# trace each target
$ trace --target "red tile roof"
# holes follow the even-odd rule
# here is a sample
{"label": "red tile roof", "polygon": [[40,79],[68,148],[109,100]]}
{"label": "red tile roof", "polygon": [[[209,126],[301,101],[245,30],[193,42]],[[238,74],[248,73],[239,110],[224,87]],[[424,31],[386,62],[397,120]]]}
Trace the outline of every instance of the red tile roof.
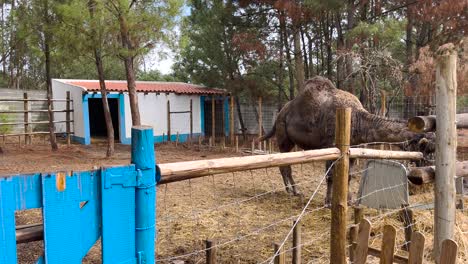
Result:
{"label": "red tile roof", "polygon": [[[156,92],[165,93],[188,94],[197,94],[204,95],[219,94],[223,94],[227,93],[226,91],[221,89],[207,88],[203,86],[179,82],[158,82],[136,81],[136,88],[137,92]],[[100,90],[99,82],[96,80],[61,80],[67,83],[81,87],[87,91],[94,92],[99,92]],[[109,92],[127,92],[127,81],[106,81],[106,87]]]}

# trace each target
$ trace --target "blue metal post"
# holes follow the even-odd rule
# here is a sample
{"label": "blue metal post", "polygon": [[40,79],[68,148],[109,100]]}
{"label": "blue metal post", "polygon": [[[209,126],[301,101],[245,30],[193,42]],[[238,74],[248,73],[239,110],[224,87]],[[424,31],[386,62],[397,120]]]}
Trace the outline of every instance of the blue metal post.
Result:
{"label": "blue metal post", "polygon": [[136,255],[139,259],[141,263],[155,263],[155,225],[156,221],[155,216],[155,196],[156,190],[155,167],[155,158],[153,128],[147,126],[132,127],[132,146],[131,159],[138,172],[136,192],[135,196],[136,198],[135,218],[136,234],[135,238],[136,246]]}

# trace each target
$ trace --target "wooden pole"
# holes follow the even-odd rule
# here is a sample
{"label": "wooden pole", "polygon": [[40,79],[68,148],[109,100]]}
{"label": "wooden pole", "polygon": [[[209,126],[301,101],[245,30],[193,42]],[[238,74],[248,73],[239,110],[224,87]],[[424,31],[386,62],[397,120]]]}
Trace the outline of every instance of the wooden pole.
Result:
{"label": "wooden pole", "polygon": [[355,264],[365,264],[366,262],[369,249],[369,245],[368,244],[371,226],[370,222],[366,219],[363,219],[359,225],[358,235],[356,247],[355,252]]}
{"label": "wooden pole", "polygon": [[25,141],[25,145],[30,144],[31,144],[31,135],[27,134],[30,132],[29,121],[30,123],[29,112],[29,106],[28,95],[26,92],[23,94],[24,104],[24,125]]}
{"label": "wooden pole", "polygon": [[349,232],[349,259],[351,263],[354,263],[355,261],[355,252],[356,248],[355,244],[357,241],[358,230],[357,226],[351,226]]}
{"label": "wooden pole", "polygon": [[70,105],[71,98],[70,91],[67,91],[66,96],[66,126],[67,142],[67,146],[70,146],[71,142],[71,117],[70,119],[71,103]]}
{"label": "wooden pole", "polygon": [[[281,252],[279,252],[274,258],[274,264],[285,264],[285,252],[283,251]],[[276,254],[280,248],[280,244],[276,243],[274,245],[274,254]]]}
{"label": "wooden pole", "polygon": [[436,263],[440,263],[440,259],[442,242],[447,239],[453,239],[454,235],[455,217],[455,180],[454,182],[457,142],[457,135],[455,119],[456,111],[456,104],[457,78],[456,74],[457,64],[457,51],[452,43],[441,46],[437,51],[436,78],[436,94],[437,98],[436,111],[437,132],[436,143],[436,172],[435,185],[434,242],[434,251]]}
{"label": "wooden pole", "polygon": [[190,99],[190,137],[189,144],[192,140],[193,136],[193,101],[194,100]]}
{"label": "wooden pole", "polygon": [[237,135],[235,137],[235,152],[238,153],[239,151],[239,139]]}
{"label": "wooden pole", "polygon": [[179,142],[179,132],[177,132],[176,135],[176,142],[175,146],[177,147]]}
{"label": "wooden pole", "polygon": [[442,242],[440,261],[440,264],[453,264],[457,263],[457,258],[458,246],[456,242],[450,239],[447,239]]}
{"label": "wooden pole", "polygon": [[347,214],[347,198],[348,188],[349,166],[349,151],[351,128],[351,108],[341,108],[336,110],[336,117],[335,138],[336,146],[340,149],[342,156],[336,164],[332,188],[333,191],[331,213],[331,227],[330,250],[330,263],[342,264],[346,264],[346,236]]}
{"label": "wooden pole", "polygon": [[212,110],[211,108],[212,112],[212,130],[211,135],[213,147],[215,145],[216,135],[216,104],[215,97],[213,94],[211,100]]}
{"label": "wooden pole", "polygon": [[206,240],[205,242],[206,246],[206,264],[215,264],[217,263],[216,256],[216,243],[210,240]]}
{"label": "wooden pole", "polygon": [[251,147],[251,155],[254,155],[255,147],[255,140],[252,140]]}
{"label": "wooden pole", "polygon": [[171,123],[170,102],[168,99],[167,104],[167,141],[170,142],[171,140]]}
{"label": "wooden pole", "polygon": [[295,225],[293,232],[293,243],[292,260],[292,264],[301,264],[301,224],[299,221],[296,225],[296,220],[295,222],[294,220],[293,225]]}
{"label": "wooden pole", "polygon": [[229,109],[225,109],[225,105],[226,99],[227,101],[225,94],[222,98],[221,109],[222,109],[221,113],[222,117],[221,122],[222,120],[221,129],[221,149],[224,149],[225,147],[225,143],[226,133],[225,129],[226,125],[226,122],[228,122],[225,117],[225,111]]}
{"label": "wooden pole", "polygon": [[413,223],[414,225],[413,211],[409,208],[406,207],[409,205],[402,205],[403,208],[400,212],[400,218],[401,218],[404,225],[405,239],[405,244],[403,245],[403,249],[407,251],[410,249],[411,237],[413,233]]}
{"label": "wooden pole", "polygon": [[[319,161],[334,160],[339,158],[341,151],[337,148],[330,148],[326,149],[311,150],[298,152],[280,153],[261,155],[204,160],[159,164],[162,178],[159,184],[173,182],[210,175],[226,173],[237,171],[241,171],[264,168],[305,163],[315,161]],[[378,154],[371,158],[380,158],[389,156],[385,153],[380,156]],[[357,158],[360,156],[353,156],[351,151],[351,158]],[[380,153],[389,151],[380,151]]]}
{"label": "wooden pole", "polygon": [[211,175],[233,172],[234,171],[243,171],[262,168],[283,166],[310,162],[315,161],[333,160],[340,157],[340,151],[336,148],[313,150],[299,152],[281,153],[265,155],[261,155],[238,157],[225,158],[206,160],[200,160],[183,162],[167,163],[158,165],[161,172],[161,179],[157,184],[162,184]]}
{"label": "wooden pole", "polygon": [[[262,97],[259,97],[258,100],[258,136],[259,138],[262,136],[263,128],[262,130],[263,125],[263,121],[262,106]],[[260,141],[258,145],[259,150],[262,150],[262,142]]]}
{"label": "wooden pole", "polygon": [[230,98],[230,106],[229,115],[230,121],[229,119],[230,125],[229,124],[230,131],[230,139],[231,145],[233,144],[234,136],[234,114],[235,116],[234,107],[234,96],[231,95]]}

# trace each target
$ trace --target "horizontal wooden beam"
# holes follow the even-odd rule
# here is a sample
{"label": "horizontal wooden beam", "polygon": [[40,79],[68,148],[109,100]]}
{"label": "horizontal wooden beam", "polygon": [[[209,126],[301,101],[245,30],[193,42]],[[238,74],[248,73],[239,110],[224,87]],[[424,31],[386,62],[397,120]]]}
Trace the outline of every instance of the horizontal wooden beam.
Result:
{"label": "horizontal wooden beam", "polygon": [[[20,133],[2,134],[0,134],[0,137],[7,137],[16,136],[33,135],[46,135],[51,133],[49,132],[41,131],[43,132],[38,132]],[[65,132],[55,132],[55,134],[68,134]],[[69,133],[72,134],[74,134],[74,132]]]}
{"label": "horizontal wooden beam", "polygon": [[[413,117],[408,120],[408,128],[412,131],[417,133],[428,132],[434,132],[436,129],[436,117],[435,115],[432,115],[428,116],[417,116]],[[465,114],[457,114],[456,116],[457,128],[468,128],[468,113],[463,113]]]}
{"label": "horizontal wooden beam", "polygon": [[[420,185],[434,182],[435,178],[435,171],[436,167],[434,166],[428,166],[426,167],[421,167],[411,168],[408,174],[408,180],[412,183],[416,185]],[[456,173],[455,171],[456,177],[468,177],[468,161],[465,161],[461,162],[456,162]]]}
{"label": "horizontal wooden beam", "polygon": [[31,242],[35,241],[39,241],[43,239],[43,223],[38,223],[40,224],[36,224],[24,225],[16,227],[16,243],[18,244]]}
{"label": "horizontal wooden beam", "polygon": [[[321,161],[334,160],[338,159],[341,155],[340,151],[336,148],[323,149],[304,151],[251,156],[245,157],[237,157],[206,160],[202,160],[161,164],[158,165],[161,173],[161,179],[158,184],[165,184],[210,175],[264,168],[305,163],[315,161]],[[350,158],[373,159],[404,159],[417,160],[423,158],[422,153],[416,152],[393,151],[355,148],[350,150]]]}
{"label": "horizontal wooden beam", "polygon": [[[51,122],[47,121],[32,121],[30,122],[14,122],[4,123],[0,123],[0,126],[5,125],[17,125],[34,124],[48,124]],[[72,123],[75,121],[73,120],[69,120],[71,121],[62,120],[64,121],[53,121],[53,123],[68,123],[66,122]]]}
{"label": "horizontal wooden beam", "polygon": [[[48,110],[27,110],[29,111],[21,110],[0,110],[0,113],[9,114],[17,114],[22,113],[20,114],[29,113],[47,113],[50,111]],[[51,110],[51,112],[73,112],[73,110]]]}
{"label": "horizontal wooden beam", "polygon": [[[33,102],[46,102],[49,100],[47,99],[33,99],[15,98],[2,98],[1,97],[0,102],[22,102],[26,101]],[[53,99],[50,101],[55,102],[66,102],[67,100],[68,99]],[[73,99],[68,100],[71,101],[73,101]]]}
{"label": "horizontal wooden beam", "polygon": [[[405,264],[409,263],[408,262],[408,258],[403,256],[397,255],[395,254],[393,259],[394,263]],[[381,250],[377,249],[373,247],[368,247],[368,255],[370,255],[375,257],[380,258]],[[357,244],[355,241],[352,245],[357,246]]]}

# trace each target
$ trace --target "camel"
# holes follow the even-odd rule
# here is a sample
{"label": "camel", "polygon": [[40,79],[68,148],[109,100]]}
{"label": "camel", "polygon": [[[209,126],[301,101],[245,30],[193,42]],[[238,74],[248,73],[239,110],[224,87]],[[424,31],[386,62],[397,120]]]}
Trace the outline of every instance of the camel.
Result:
{"label": "camel", "polygon": [[[281,110],[276,119],[272,130],[257,140],[262,141],[276,136],[280,152],[290,152],[295,145],[305,150],[333,147],[334,143],[336,108],[352,108],[351,129],[351,145],[355,145],[373,142],[407,142],[406,149],[417,150],[422,150],[426,153],[433,152],[433,135],[414,133],[408,130],[406,122],[397,120],[392,120],[372,114],[365,110],[358,98],[350,93],[336,88],[328,78],[317,76],[306,82],[303,90],[292,100],[287,103]],[[286,189],[287,193],[299,194],[292,175],[291,166],[281,166],[280,170]],[[331,196],[332,173],[328,173],[327,178],[327,192],[325,203],[329,204]],[[328,169],[332,162],[327,162]]]}

